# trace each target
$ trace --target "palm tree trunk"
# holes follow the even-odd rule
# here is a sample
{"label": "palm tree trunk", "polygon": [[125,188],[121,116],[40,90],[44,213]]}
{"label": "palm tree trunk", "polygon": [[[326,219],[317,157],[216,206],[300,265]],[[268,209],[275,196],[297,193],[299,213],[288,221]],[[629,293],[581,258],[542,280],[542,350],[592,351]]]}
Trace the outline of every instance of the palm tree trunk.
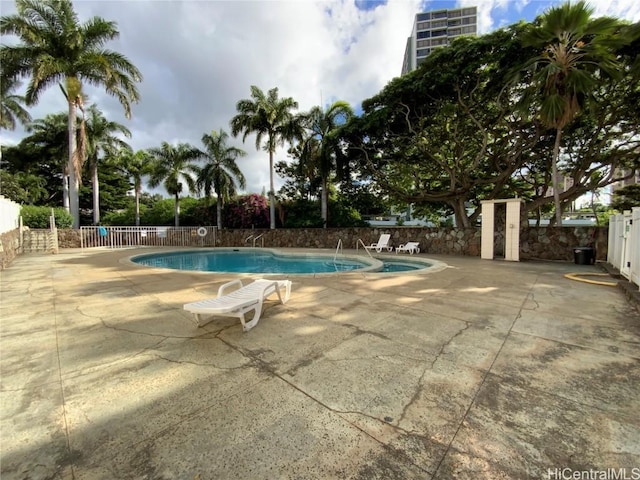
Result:
{"label": "palm tree trunk", "polygon": [[70,211],[69,200],[69,187],[68,168],[67,164],[63,169],[62,183],[63,197],[63,208],[68,212]]}
{"label": "palm tree trunk", "polygon": [[100,221],[99,191],[98,171],[97,158],[94,158],[91,164],[92,179],[93,195],[93,221],[94,225],[98,225]]}
{"label": "palm tree trunk", "polygon": [[177,192],[175,195],[175,227],[179,227],[179,216],[180,212],[179,199],[179,195]]}
{"label": "palm tree trunk", "polygon": [[323,228],[327,228],[328,218],[328,198],[327,185],[327,181],[326,177],[323,177],[322,180],[321,203],[321,216],[323,223]]}
{"label": "palm tree trunk", "polygon": [[141,186],[136,184],[135,189],[135,224],[136,226],[140,226],[140,194]]}
{"label": "palm tree trunk", "polygon": [[75,101],[68,101],[68,130],[69,152],[68,164],[69,192],[69,211],[73,218],[73,228],[78,230],[80,221],[79,216],[79,180],[76,175],[74,160],[76,148],[76,108]]}
{"label": "palm tree trunk", "polygon": [[559,182],[557,164],[559,156],[560,145],[562,134],[562,128],[558,127],[556,130],[556,135],[552,158],[552,181],[554,201],[556,222],[556,226],[562,226],[562,215],[560,201]]}
{"label": "palm tree trunk", "polygon": [[217,228],[220,229],[222,228],[222,203],[221,196],[218,194],[216,201],[217,219]]}
{"label": "palm tree trunk", "polygon": [[276,229],[275,204],[274,179],[273,172],[274,174],[273,165],[273,152],[271,151],[269,152],[270,174],[270,189],[269,193],[270,209],[270,229]]}

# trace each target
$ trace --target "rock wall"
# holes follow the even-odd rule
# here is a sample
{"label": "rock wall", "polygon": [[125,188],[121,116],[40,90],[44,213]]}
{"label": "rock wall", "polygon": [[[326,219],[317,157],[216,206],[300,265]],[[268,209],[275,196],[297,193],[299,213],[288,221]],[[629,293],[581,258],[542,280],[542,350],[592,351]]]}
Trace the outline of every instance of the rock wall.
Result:
{"label": "rock wall", "polygon": [[534,259],[574,261],[573,248],[578,247],[594,247],[596,252],[596,260],[606,260],[608,245],[608,227],[531,227],[521,229],[520,238],[520,249],[521,259]]}
{"label": "rock wall", "polygon": [[59,248],[81,248],[80,234],[80,230],[68,229],[58,229],[58,242]]}
{"label": "rock wall", "polygon": [[0,234],[0,270],[7,268],[19,253],[20,240],[19,235],[20,229],[15,229],[10,231]]}
{"label": "rock wall", "polygon": [[[232,247],[253,246],[253,238],[263,235],[256,241],[256,246],[292,248],[316,248],[335,249],[340,239],[344,249],[354,249],[360,238],[366,246],[376,241],[382,233],[391,233],[391,244],[395,246],[410,241],[419,241],[421,250],[426,253],[471,256],[480,256],[481,232],[479,228],[462,229],[448,228],[402,227],[363,227],[365,228],[291,229],[238,229],[218,231],[216,245],[222,247]],[[520,251],[521,260],[534,259],[573,261],[573,247],[595,246],[598,260],[605,260],[607,252],[608,227],[522,227],[520,235],[521,242]],[[68,230],[58,229],[59,248],[80,248],[79,230]],[[504,233],[497,231],[495,235],[496,254],[503,251]]]}

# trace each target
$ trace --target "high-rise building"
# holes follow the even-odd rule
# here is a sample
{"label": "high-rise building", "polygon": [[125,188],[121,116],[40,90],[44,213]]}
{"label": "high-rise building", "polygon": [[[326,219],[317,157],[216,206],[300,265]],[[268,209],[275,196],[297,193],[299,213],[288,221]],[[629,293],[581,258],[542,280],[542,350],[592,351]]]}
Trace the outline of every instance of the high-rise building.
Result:
{"label": "high-rise building", "polygon": [[618,177],[629,177],[625,179],[615,182],[611,185],[611,189],[612,193],[619,189],[623,188],[630,185],[636,184],[640,184],[640,170],[636,170],[635,172],[632,172],[628,169],[616,169],[615,174]]}
{"label": "high-rise building", "polygon": [[467,7],[453,10],[440,10],[418,13],[415,17],[411,36],[407,40],[402,69],[402,75],[417,68],[435,48],[449,44],[452,39],[461,35],[477,35],[477,7]]}

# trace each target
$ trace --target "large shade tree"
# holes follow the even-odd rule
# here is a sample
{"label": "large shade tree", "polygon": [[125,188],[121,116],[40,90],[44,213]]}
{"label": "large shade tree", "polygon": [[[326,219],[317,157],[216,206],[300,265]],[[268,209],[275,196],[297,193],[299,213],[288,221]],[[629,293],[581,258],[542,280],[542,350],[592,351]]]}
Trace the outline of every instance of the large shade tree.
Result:
{"label": "large shade tree", "polygon": [[0,60],[3,70],[3,75],[10,79],[25,77],[28,81],[25,97],[28,106],[37,103],[43,91],[55,84],[60,84],[68,104],[68,168],[70,196],[70,212],[74,219],[74,228],[79,228],[79,201],[78,197],[80,166],[83,160],[76,152],[76,111],[83,101],[83,85],[87,84],[104,88],[106,92],[119,100],[128,118],[131,113],[131,103],[139,100],[136,82],[141,81],[142,76],[138,69],[122,54],[104,48],[105,43],[120,36],[115,23],[96,16],[81,24],[70,0],[16,0],[17,14],[1,17],[0,22],[0,33],[15,35],[20,41],[16,44],[5,44],[0,47]]}
{"label": "large shade tree", "polygon": [[317,144],[313,141],[305,142],[300,159],[302,164],[316,163],[322,181],[321,198],[321,217],[323,221],[323,227],[327,228],[328,214],[328,201],[329,179],[334,172],[342,179],[343,166],[347,163],[339,135],[339,127],[347,122],[354,114],[353,109],[346,101],[336,101],[325,109],[319,106],[314,106],[306,116],[308,124],[309,136],[316,140]]}
{"label": "large shade tree", "polygon": [[270,188],[269,192],[270,210],[270,228],[275,229],[276,224],[275,207],[274,174],[274,155],[277,148],[302,136],[302,127],[300,117],[294,114],[293,110],[298,108],[298,104],[292,97],[279,98],[278,88],[270,89],[266,94],[256,86],[250,86],[251,98],[238,101],[236,107],[238,114],[232,118],[230,123],[233,136],[243,133],[243,142],[248,135],[255,133],[256,137],[256,149],[259,149],[264,138],[263,149],[269,153]]}
{"label": "large shade tree", "polygon": [[180,195],[186,188],[191,191],[197,191],[197,186],[195,176],[199,172],[195,160],[201,156],[201,152],[196,148],[186,143],[180,143],[176,147],[164,141],[159,148],[149,148],[148,152],[152,158],[152,164],[149,185],[152,187],[157,187],[162,183],[169,194],[174,195],[175,205],[174,216],[175,214],[175,226],[179,227],[180,204],[179,206]]}
{"label": "large shade tree", "polygon": [[512,112],[509,91],[501,95],[508,73],[522,53],[518,38],[521,25],[476,38],[462,37],[448,47],[436,49],[418,69],[391,81],[380,93],[363,102],[363,114],[352,119],[341,131],[349,146],[349,154],[358,165],[363,179],[373,181],[393,203],[422,207],[433,206],[438,210],[454,213],[457,226],[470,228],[479,214],[479,200],[513,195],[513,176],[528,158],[536,154],[532,150],[539,140],[540,130],[525,118]]}
{"label": "large shade tree", "polygon": [[229,135],[221,128],[219,132],[214,130],[209,134],[203,134],[202,141],[205,148],[201,155],[205,160],[205,165],[198,169],[197,184],[203,191],[207,199],[214,192],[217,198],[216,206],[217,214],[217,228],[223,228],[222,211],[223,205],[228,199],[237,194],[238,189],[246,187],[245,177],[235,161],[239,158],[245,156],[246,152],[239,148],[227,145]]}
{"label": "large shade tree", "polygon": [[593,10],[583,0],[576,3],[568,2],[548,10],[524,36],[524,44],[538,50],[538,54],[527,61],[524,68],[532,71],[531,88],[524,97],[526,106],[535,105],[543,124],[556,130],[551,165],[556,224],[562,225],[562,212],[560,196],[560,175],[558,167],[564,129],[574,120],[589,97],[600,87],[607,78],[618,78],[621,74],[622,66],[617,57],[619,47],[632,41],[618,19],[606,17],[592,18]]}

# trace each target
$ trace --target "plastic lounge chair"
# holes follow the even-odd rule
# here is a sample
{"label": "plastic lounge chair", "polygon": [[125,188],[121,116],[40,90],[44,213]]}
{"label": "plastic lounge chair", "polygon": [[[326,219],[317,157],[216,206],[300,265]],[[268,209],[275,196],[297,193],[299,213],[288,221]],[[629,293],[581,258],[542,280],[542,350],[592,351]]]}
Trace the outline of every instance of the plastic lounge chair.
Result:
{"label": "plastic lounge chair", "polygon": [[370,250],[374,250],[379,253],[384,249],[390,252],[393,251],[393,247],[389,244],[390,238],[390,234],[381,234],[378,242],[372,244],[368,246],[365,245],[365,249]]}
{"label": "plastic lounge chair", "polygon": [[397,247],[396,250],[396,254],[400,252],[408,252],[409,254],[420,253],[419,242],[407,242],[406,244],[402,244]]}
{"label": "plastic lounge chair", "polygon": [[[275,292],[282,305],[288,301],[291,289],[291,280],[274,280],[258,279],[251,283],[244,286],[240,280],[235,280],[224,284],[219,288],[217,297],[190,303],[184,305],[184,309],[194,314],[198,328],[209,322],[201,323],[202,319],[207,316],[230,316],[239,318],[245,332],[256,326],[260,318],[264,300]],[[248,322],[244,316],[252,311],[254,312],[253,318]],[[236,286],[238,288],[228,293],[226,292]],[[284,298],[281,293],[281,289],[285,289]]]}

